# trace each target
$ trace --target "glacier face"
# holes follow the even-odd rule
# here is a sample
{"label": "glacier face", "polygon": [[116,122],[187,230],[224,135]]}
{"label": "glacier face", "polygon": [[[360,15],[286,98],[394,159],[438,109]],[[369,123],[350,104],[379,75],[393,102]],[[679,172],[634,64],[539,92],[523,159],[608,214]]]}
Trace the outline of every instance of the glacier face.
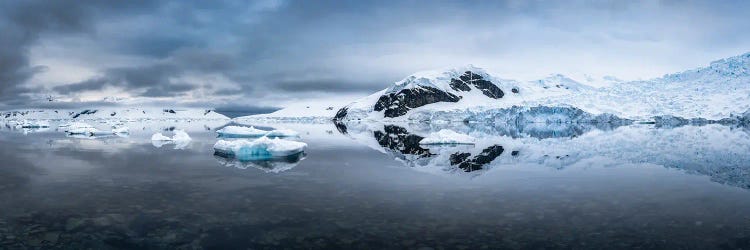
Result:
{"label": "glacier face", "polygon": [[[750,53],[712,62],[709,66],[668,75],[653,80],[624,82],[614,79],[608,87],[595,88],[558,74],[539,80],[524,82],[497,78],[479,68],[470,66],[440,71],[418,72],[394,84],[388,88],[356,101],[340,109],[332,119],[336,120],[435,121],[487,120],[488,116],[495,120],[516,120],[517,109],[535,108],[553,112],[562,109],[579,110],[591,117],[602,116],[618,120],[655,121],[654,117],[678,117],[690,120],[701,119],[716,121],[728,118],[741,116],[750,109]],[[560,117],[561,112],[549,114]]]}

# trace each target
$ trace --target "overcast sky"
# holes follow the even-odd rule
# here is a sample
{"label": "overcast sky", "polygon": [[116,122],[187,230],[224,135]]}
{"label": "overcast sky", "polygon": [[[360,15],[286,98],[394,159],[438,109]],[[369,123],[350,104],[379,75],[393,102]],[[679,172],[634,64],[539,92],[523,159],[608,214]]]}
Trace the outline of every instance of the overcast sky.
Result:
{"label": "overcast sky", "polygon": [[[664,74],[707,65],[710,61],[750,51],[750,1],[364,1],[286,1],[282,0],[242,1],[28,1],[0,0],[0,109],[28,107],[70,107],[104,105],[103,98],[114,97],[129,103],[237,108],[261,111],[302,100],[342,101],[369,94],[416,71],[472,64],[509,79],[532,80],[554,73],[601,76],[610,75],[629,80],[654,78]],[[57,101],[47,102],[46,96],[53,96]]]}

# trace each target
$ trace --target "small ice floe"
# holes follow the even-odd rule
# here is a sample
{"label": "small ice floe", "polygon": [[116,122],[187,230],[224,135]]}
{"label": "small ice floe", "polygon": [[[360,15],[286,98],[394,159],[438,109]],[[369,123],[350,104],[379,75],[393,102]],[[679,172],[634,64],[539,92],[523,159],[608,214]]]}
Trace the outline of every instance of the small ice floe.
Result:
{"label": "small ice floe", "polygon": [[49,123],[48,122],[44,120],[32,121],[24,120],[23,122],[18,125],[19,126],[22,128],[46,128],[50,127]]}
{"label": "small ice floe", "polygon": [[167,144],[175,144],[175,149],[183,149],[187,147],[192,139],[184,130],[173,130],[174,134],[171,138],[164,135],[160,133],[156,133],[152,135],[151,139],[152,141],[152,145],[158,148],[163,146]]}
{"label": "small ice floe", "polygon": [[297,154],[304,152],[307,145],[306,143],[282,139],[277,138],[271,139],[266,137],[263,137],[253,140],[242,139],[230,141],[224,140],[220,140],[215,143],[214,149],[217,154],[238,159],[243,161],[248,160],[265,160],[280,157],[284,157]]}
{"label": "small ice floe", "polygon": [[475,138],[471,137],[471,136],[455,132],[447,129],[443,129],[435,133],[432,133],[420,141],[419,144],[425,145],[448,144],[474,144]]}
{"label": "small ice floe", "polygon": [[122,127],[116,127],[112,129],[112,133],[117,134],[128,134],[129,132],[129,128],[125,126],[120,126]]}
{"label": "small ice floe", "polygon": [[227,126],[217,131],[219,137],[230,138],[245,138],[270,137],[298,137],[299,133],[295,131],[286,129],[280,129],[269,131],[257,129],[253,127],[231,126]]}
{"label": "small ice floe", "polygon": [[295,131],[287,129],[276,129],[278,130],[273,130],[269,132],[264,136],[268,137],[298,137],[299,135],[299,133]]}
{"label": "small ice floe", "polygon": [[257,129],[253,127],[231,126],[228,126],[216,131],[220,137],[230,138],[247,137],[261,137],[267,134],[269,131]]}
{"label": "small ice floe", "polygon": [[86,123],[78,122],[74,122],[69,124],[68,125],[64,131],[71,135],[76,134],[81,134],[90,135],[94,133],[98,133],[100,131],[92,126]]}

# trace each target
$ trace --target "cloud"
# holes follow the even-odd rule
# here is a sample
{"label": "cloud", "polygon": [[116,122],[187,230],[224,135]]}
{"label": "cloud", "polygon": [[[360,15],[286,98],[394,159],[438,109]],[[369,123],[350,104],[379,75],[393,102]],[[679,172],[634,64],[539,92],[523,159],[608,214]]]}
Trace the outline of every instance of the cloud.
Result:
{"label": "cloud", "polygon": [[[159,1],[98,1],[69,3],[64,1],[29,1],[0,3],[0,30],[4,31],[0,44],[0,107],[27,104],[31,95],[46,92],[64,97],[97,96],[114,89],[132,97],[153,98],[175,98],[182,103],[265,105],[306,98],[324,98],[345,95],[366,95],[416,71],[471,64],[499,73],[499,77],[531,79],[553,73],[588,73],[594,75],[613,75],[626,79],[646,78],[707,64],[711,60],[748,52],[750,40],[750,21],[744,12],[750,5],[744,1],[594,1],[441,1],[435,2],[413,1],[182,1],[163,0]],[[38,61],[77,66],[90,74],[71,72],[51,64],[42,72]],[[57,80],[46,75],[65,76],[66,81]],[[38,51],[32,59],[30,51]]]}

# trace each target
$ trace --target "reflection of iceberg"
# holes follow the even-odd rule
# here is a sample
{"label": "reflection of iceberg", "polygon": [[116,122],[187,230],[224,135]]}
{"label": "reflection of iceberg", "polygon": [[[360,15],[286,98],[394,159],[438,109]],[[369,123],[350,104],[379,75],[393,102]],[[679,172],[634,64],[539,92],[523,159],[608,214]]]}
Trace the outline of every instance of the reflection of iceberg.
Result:
{"label": "reflection of iceberg", "polygon": [[218,151],[213,154],[215,158],[222,166],[231,167],[242,169],[253,168],[259,169],[265,172],[273,173],[277,173],[289,170],[295,167],[304,159],[305,153],[302,152],[286,156],[263,160],[241,160],[227,155]]}
{"label": "reflection of iceberg", "polygon": [[217,141],[214,146],[215,151],[220,154],[229,157],[233,157],[242,161],[255,160],[263,160],[292,155],[300,153],[304,151],[307,145],[306,143],[282,139],[277,138],[271,139],[262,136],[261,138],[254,140],[241,139],[232,141],[222,140]]}
{"label": "reflection of iceberg", "polygon": [[167,144],[175,144],[175,149],[183,149],[188,146],[192,139],[184,130],[178,130],[180,129],[172,131],[174,132],[174,136],[170,138],[160,133],[156,133],[152,135],[151,140],[153,146],[159,148]]}

